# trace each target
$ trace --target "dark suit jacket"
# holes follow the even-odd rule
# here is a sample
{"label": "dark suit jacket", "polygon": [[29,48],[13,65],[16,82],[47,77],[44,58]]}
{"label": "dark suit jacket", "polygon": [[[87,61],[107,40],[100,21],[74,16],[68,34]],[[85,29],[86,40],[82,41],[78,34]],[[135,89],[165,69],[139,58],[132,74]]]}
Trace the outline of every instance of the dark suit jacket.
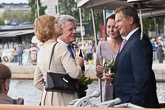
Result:
{"label": "dark suit jacket", "polygon": [[153,51],[152,46],[147,36],[143,35],[143,39],[141,41],[140,38],[140,29],[138,29],[129,39],[123,48],[118,54],[115,63],[115,70],[114,83],[115,93],[115,97],[119,97],[121,99],[121,103],[125,103],[130,102],[137,105],[144,107],[151,108],[155,108],[159,107],[159,105],[156,93],[156,84],[155,77],[154,73],[152,69],[152,57]]}

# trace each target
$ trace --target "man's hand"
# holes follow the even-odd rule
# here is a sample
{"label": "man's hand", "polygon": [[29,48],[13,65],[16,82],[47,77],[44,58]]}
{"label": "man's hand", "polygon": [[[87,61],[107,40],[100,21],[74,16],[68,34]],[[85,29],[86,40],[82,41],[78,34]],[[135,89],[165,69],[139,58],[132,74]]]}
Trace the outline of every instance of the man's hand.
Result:
{"label": "man's hand", "polygon": [[81,57],[76,57],[76,60],[77,66],[78,64],[81,68],[83,66],[84,62],[83,58]]}
{"label": "man's hand", "polygon": [[112,82],[113,81],[114,73],[110,73],[112,74],[105,73],[105,80],[106,78],[108,82]]}
{"label": "man's hand", "polygon": [[96,67],[96,72],[99,73],[103,73],[104,68],[102,66],[98,65]]}

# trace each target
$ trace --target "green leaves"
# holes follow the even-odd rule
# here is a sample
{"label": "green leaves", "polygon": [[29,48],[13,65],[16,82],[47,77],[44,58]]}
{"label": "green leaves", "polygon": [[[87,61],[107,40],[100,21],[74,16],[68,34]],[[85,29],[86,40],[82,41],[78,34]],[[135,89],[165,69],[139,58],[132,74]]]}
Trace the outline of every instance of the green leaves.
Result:
{"label": "green leaves", "polygon": [[[31,14],[30,12],[31,15],[29,19],[31,23],[33,23],[35,19],[35,13],[37,10],[37,4],[35,4],[35,0],[27,0],[29,1],[28,6],[31,7]],[[39,15],[42,16],[40,15],[45,15],[45,11],[47,7],[48,6],[42,6],[40,1],[42,0],[38,0],[39,4]],[[36,15],[36,17],[37,17],[37,16]]]}
{"label": "green leaves", "polygon": [[94,81],[89,77],[81,77],[79,78],[78,79],[78,83],[81,85],[87,86],[87,85],[92,83]]}
{"label": "green leaves", "polygon": [[8,9],[6,9],[2,15],[2,19],[5,20],[12,20],[16,22],[22,23],[28,20],[30,19],[28,19],[30,15],[28,11],[24,11],[20,10],[19,11],[15,10],[11,10],[9,7]]}
{"label": "green leaves", "polygon": [[114,66],[115,59],[114,61],[114,59],[112,60],[106,60],[104,64],[104,67],[107,67],[112,69]]}
{"label": "green leaves", "polygon": [[106,69],[107,71],[110,67],[112,73],[114,69],[114,65],[115,61],[114,59],[112,60],[106,60],[104,64],[104,66]]}

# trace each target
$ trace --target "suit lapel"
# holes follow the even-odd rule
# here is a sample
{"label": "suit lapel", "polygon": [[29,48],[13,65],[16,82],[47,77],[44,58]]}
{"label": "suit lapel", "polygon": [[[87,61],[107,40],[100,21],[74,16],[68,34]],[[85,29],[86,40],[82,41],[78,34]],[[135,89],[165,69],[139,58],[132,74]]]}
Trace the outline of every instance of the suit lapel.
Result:
{"label": "suit lapel", "polygon": [[131,39],[129,39],[124,46],[121,51],[118,52],[114,66],[116,70],[116,68],[119,62],[122,55],[124,55],[124,54],[127,50],[129,46],[131,43]]}
{"label": "suit lapel", "polygon": [[121,51],[118,52],[115,62],[114,67],[115,71],[116,69],[116,68],[120,60],[121,56],[125,55],[124,54],[127,50],[131,43],[131,41],[136,37],[134,36],[138,36],[136,34],[140,33],[140,29],[139,29],[134,33],[133,33],[124,46]]}

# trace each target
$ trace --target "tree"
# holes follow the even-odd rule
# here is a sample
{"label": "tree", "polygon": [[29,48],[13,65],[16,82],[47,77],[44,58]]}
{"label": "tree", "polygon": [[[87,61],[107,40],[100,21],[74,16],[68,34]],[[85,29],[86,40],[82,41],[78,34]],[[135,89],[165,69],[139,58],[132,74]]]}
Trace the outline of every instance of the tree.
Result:
{"label": "tree", "polygon": [[164,34],[164,19],[162,18],[156,18],[156,22],[158,25],[158,31],[159,35],[162,34]]}
{"label": "tree", "polygon": [[77,4],[73,1],[75,0],[59,0],[59,10],[61,14],[65,14],[73,16],[77,19],[75,20],[79,20],[79,11],[77,7]]}
{"label": "tree", "polygon": [[26,21],[29,20],[29,15],[30,17],[29,12],[21,11],[23,10],[17,11],[12,10],[9,8],[7,9],[6,9],[2,15],[2,19],[5,20],[13,20],[13,21],[21,23]]}
{"label": "tree", "polygon": [[154,20],[152,19],[143,19],[143,26],[144,30],[148,31],[152,31],[150,32],[155,31],[154,24]]}
{"label": "tree", "polygon": [[[77,8],[77,4],[73,1],[75,0],[59,0],[59,9],[61,14],[67,14],[75,17],[78,23],[79,21],[80,23],[79,18],[80,20],[79,15],[79,9]],[[83,22],[87,22],[89,23],[88,28],[89,29],[85,31],[90,35],[93,35],[93,28],[91,28],[92,26],[92,21],[91,10],[87,8],[83,8],[81,9],[82,13],[81,11],[82,16],[82,20]],[[101,31],[101,25],[104,25],[103,20],[103,12],[104,11],[100,10],[95,9],[95,10],[94,14],[95,12],[96,27],[97,32],[100,33]]]}
{"label": "tree", "polygon": [[0,19],[0,25],[4,25],[4,20],[1,16]]}
{"label": "tree", "polygon": [[[37,5],[35,5],[35,0],[28,0],[29,2],[29,4],[27,4],[31,7],[31,11],[30,22],[33,23],[35,19],[35,12],[37,9]],[[45,15],[45,11],[47,7],[48,6],[41,6],[41,4],[40,0],[38,0],[39,6],[39,15],[42,16],[40,15]]]}
{"label": "tree", "polygon": [[[144,30],[148,35],[148,32],[152,32],[155,31],[154,19],[153,18],[151,19],[143,19],[143,26]],[[160,18],[156,18],[156,25],[157,23],[156,27],[158,24],[158,32],[159,34],[164,33],[164,19]]]}

